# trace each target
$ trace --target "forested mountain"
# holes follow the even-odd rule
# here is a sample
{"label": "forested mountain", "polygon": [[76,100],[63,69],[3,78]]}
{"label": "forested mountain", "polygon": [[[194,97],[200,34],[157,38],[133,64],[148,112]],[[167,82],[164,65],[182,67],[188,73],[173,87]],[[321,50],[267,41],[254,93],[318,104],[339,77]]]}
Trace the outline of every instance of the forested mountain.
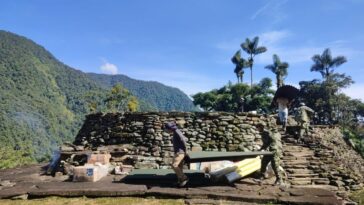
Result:
{"label": "forested mountain", "polygon": [[149,104],[153,107],[161,111],[173,110],[182,111],[190,111],[196,109],[192,102],[187,95],[177,88],[166,86],[158,82],[152,81],[148,81],[136,80],[124,75],[110,75],[89,73],[87,75],[91,78],[97,83],[104,88],[110,88],[115,85],[119,83],[121,84],[135,95],[139,99]]}
{"label": "forested mountain", "polygon": [[[155,82],[151,83],[133,80],[124,76],[114,76],[100,75],[99,81],[96,74],[86,74],[70,67],[57,60],[54,56],[45,49],[28,39],[5,31],[0,31],[0,152],[13,152],[21,157],[25,156],[40,161],[51,154],[51,150],[66,140],[72,141],[79,129],[84,117],[89,111],[86,95],[91,93],[97,97],[99,93],[105,93],[110,85],[120,82],[130,89],[137,96],[143,96],[141,105],[143,109],[170,111],[168,110],[189,110],[193,108],[192,103],[187,96],[177,89],[167,87]],[[148,105],[150,98],[152,103],[155,107]],[[154,88],[149,90],[143,91],[145,87]],[[121,78],[128,79],[125,83]],[[160,95],[154,97],[155,92]],[[168,96],[164,99],[161,95]],[[107,83],[109,78],[112,82]],[[158,103],[159,99],[163,103]],[[3,160],[0,155],[0,161]]]}

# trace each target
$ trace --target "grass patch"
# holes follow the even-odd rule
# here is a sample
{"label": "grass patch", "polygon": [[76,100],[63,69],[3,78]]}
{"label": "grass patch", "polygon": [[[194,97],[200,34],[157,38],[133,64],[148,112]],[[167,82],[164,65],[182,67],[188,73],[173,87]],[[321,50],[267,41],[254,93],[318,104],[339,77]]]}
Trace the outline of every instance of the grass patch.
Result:
{"label": "grass patch", "polygon": [[47,197],[47,198],[27,200],[0,200],[0,205],[41,205],[39,204],[46,205],[113,205],[117,204],[134,205],[184,205],[184,200],[160,199],[152,199],[128,197],[115,197],[93,198],[82,197],[74,198],[51,197]]}
{"label": "grass patch", "polygon": [[355,192],[350,195],[350,199],[354,200],[356,202],[360,205],[364,205],[364,189],[363,189],[359,191],[357,191]]}

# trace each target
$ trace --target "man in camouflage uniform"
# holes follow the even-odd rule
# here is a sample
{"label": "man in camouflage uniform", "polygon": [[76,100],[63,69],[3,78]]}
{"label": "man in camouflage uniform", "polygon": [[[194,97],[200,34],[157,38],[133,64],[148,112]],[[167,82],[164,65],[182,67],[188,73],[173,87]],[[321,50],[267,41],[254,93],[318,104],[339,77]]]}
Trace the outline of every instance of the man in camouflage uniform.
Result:
{"label": "man in camouflage uniform", "polygon": [[265,177],[265,173],[268,165],[270,161],[272,166],[272,167],[276,177],[275,185],[284,185],[283,178],[283,173],[281,169],[280,168],[282,153],[282,149],[281,136],[276,127],[275,127],[268,125],[268,129],[264,129],[264,125],[260,123],[257,127],[260,132],[261,132],[263,144],[260,150],[267,150],[272,152],[274,156],[265,156],[262,158],[261,171],[262,177]]}
{"label": "man in camouflage uniform", "polygon": [[300,103],[300,106],[297,108],[295,118],[298,123],[300,129],[299,132],[299,136],[298,140],[299,142],[303,140],[304,134],[308,135],[310,122],[310,114],[311,116],[314,112],[315,111],[308,107],[303,103]]}

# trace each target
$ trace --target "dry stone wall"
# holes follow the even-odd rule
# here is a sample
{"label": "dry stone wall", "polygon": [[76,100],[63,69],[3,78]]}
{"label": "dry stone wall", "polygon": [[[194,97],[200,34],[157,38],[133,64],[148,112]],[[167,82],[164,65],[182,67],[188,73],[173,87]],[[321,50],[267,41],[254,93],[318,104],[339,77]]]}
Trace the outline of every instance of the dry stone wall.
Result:
{"label": "dry stone wall", "polygon": [[[118,113],[98,114],[88,115],[73,144],[66,144],[61,147],[61,161],[66,161],[63,165],[64,173],[68,172],[69,165],[77,166],[85,162],[87,156],[92,152],[101,152],[105,151],[111,154],[111,161],[115,164],[131,165],[136,168],[170,168],[173,154],[173,147],[171,141],[171,135],[162,129],[165,122],[175,121],[180,129],[186,136],[189,150],[198,151],[252,151],[260,149],[262,142],[260,133],[255,129],[258,123],[276,125],[276,117],[272,116],[243,113],[206,112],[188,113],[175,112],[163,113],[151,112],[149,113],[130,113],[122,114]],[[338,127],[312,126],[309,135],[305,137],[303,143],[298,144],[295,135],[297,135],[297,127],[293,125],[288,127],[288,132],[279,129],[282,136],[283,150],[282,165],[286,172],[288,183],[293,187],[302,187],[324,188],[334,191],[345,199],[349,191],[361,189],[364,184],[364,159],[349,146],[344,139]]]}
{"label": "dry stone wall", "polygon": [[[171,141],[171,135],[163,130],[164,122],[175,121],[180,129],[186,136],[189,150],[220,151],[249,151],[258,150],[262,144],[261,137],[255,126],[260,123],[266,124],[269,121],[275,123],[275,119],[271,117],[260,115],[244,113],[239,114],[218,112],[210,113],[199,112],[195,113],[182,113],[178,112],[162,113],[157,113],[127,113],[123,115],[119,113],[109,113],[104,115],[100,113],[87,116],[84,124],[76,138],[74,144],[79,146],[83,146],[87,149],[99,149],[104,146],[108,147],[116,146],[120,149],[121,147],[128,150],[128,154],[134,156],[135,167],[146,168],[163,168],[169,166],[173,155],[173,147]],[[116,162],[118,157],[113,157]]]}
{"label": "dry stone wall", "polygon": [[364,160],[345,140],[339,128],[319,127],[320,126],[314,128],[312,134],[307,139],[307,144],[314,152],[316,159],[314,164],[310,167],[318,173],[320,177],[324,177],[329,179],[331,185],[338,187],[339,191],[358,190],[363,187],[364,177]]}

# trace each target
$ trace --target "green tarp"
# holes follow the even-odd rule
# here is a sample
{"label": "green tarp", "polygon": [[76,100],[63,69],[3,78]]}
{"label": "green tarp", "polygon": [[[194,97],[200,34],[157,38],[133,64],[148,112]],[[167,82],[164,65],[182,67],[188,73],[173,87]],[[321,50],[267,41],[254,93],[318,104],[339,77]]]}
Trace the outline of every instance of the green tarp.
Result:
{"label": "green tarp", "polygon": [[[170,186],[176,183],[177,182],[177,178],[175,172],[171,169],[135,169],[121,180],[123,183],[136,184],[140,184],[159,185],[161,186],[166,185]],[[205,175],[202,171],[190,170],[186,170],[185,168],[184,172],[188,177],[189,179],[189,183],[188,181],[189,186],[200,185],[208,185],[212,182],[211,181],[210,179],[205,177]]]}

